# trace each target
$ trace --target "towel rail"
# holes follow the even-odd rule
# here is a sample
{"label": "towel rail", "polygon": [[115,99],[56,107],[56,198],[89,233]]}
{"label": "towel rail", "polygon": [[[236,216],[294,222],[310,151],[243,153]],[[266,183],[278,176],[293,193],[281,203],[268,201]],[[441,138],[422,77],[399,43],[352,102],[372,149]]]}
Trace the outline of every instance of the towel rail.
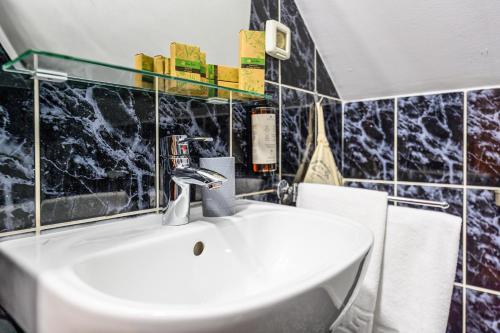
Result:
{"label": "towel rail", "polygon": [[[298,191],[297,184],[290,185],[286,180],[282,180],[274,186],[276,186],[277,195],[280,200],[285,203],[292,203],[296,202],[297,193]],[[434,201],[402,197],[394,196],[388,196],[388,201],[399,203],[432,207],[437,208],[448,209],[450,205],[446,202],[442,201]]]}
{"label": "towel rail", "polygon": [[388,196],[388,201],[399,203],[411,204],[439,208],[445,209],[449,208],[449,204],[447,202],[441,201],[434,201],[418,199],[409,198],[393,196]]}

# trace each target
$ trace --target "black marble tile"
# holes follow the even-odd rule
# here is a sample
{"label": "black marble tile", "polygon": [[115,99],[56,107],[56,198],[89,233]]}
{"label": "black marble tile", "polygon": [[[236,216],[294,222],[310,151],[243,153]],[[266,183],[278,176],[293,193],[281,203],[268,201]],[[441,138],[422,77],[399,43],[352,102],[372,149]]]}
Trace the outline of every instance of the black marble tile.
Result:
{"label": "black marble tile", "polygon": [[314,150],[315,133],[314,128],[314,95],[293,89],[282,87],[282,107],[281,111],[282,115],[282,142],[281,165],[282,175],[286,180],[286,177],[295,182],[302,182]]}
{"label": "black marble tile", "polygon": [[331,149],[333,153],[338,169],[342,171],[342,103],[336,100],[325,98],[322,99],[321,104],[323,108],[325,128],[326,135]]}
{"label": "black marble tile", "polygon": [[57,84],[43,82],[40,88],[41,134],[41,167],[42,205],[41,209],[42,225],[146,209],[154,207],[155,193],[154,185],[155,167],[155,129],[154,94],[124,89],[72,82]]}
{"label": "black marble tile", "polygon": [[15,76],[0,70],[0,232],[12,231],[27,228],[34,227],[34,141],[33,108],[33,85],[32,80],[26,80],[19,76]]}
{"label": "black marble tile", "polygon": [[[229,156],[229,105],[225,104],[220,105],[214,104],[208,104],[201,100],[193,98],[179,97],[166,94],[161,94],[159,100],[160,132],[160,150],[164,156],[163,144],[167,136],[172,135],[186,135],[190,137],[211,137],[214,142],[193,142],[190,147],[190,153],[193,165],[198,166],[200,157],[212,157]],[[161,205],[164,205],[167,199],[163,186],[168,180],[168,176],[165,172],[164,161],[162,157],[160,172],[160,181]],[[192,186],[192,200],[201,200],[201,188]]]}
{"label": "black marble tile", "polygon": [[463,292],[463,288],[455,286],[453,290],[448,320],[448,324],[447,326],[446,333],[462,333],[462,328],[463,308],[462,303],[463,305],[463,297],[462,299]]}
{"label": "black marble tile", "polygon": [[500,207],[495,204],[495,191],[468,189],[467,194],[467,282],[468,284],[493,290],[500,291]]}
{"label": "black marble tile", "polygon": [[345,181],[344,186],[356,188],[366,189],[378,191],[386,192],[390,195],[394,195],[394,185],[390,184],[379,183],[365,182],[346,182]]}
{"label": "black marble tile", "polygon": [[353,178],[383,180],[392,180],[394,176],[394,99],[381,100],[349,103],[345,104],[344,109],[344,156],[343,175],[347,178]]}
{"label": "black marble tile", "polygon": [[315,87],[314,58],[315,58],[315,45],[302,17],[294,1],[295,0],[281,0],[281,22],[290,28],[291,32],[291,57],[287,60],[281,61],[281,80],[283,84],[308,90],[313,91]]}
{"label": "black marble tile", "polygon": [[268,189],[278,180],[279,169],[272,173],[255,173],[252,169],[252,152],[251,144],[252,140],[250,112],[255,106],[268,106],[276,108],[276,114],[277,148],[280,144],[279,131],[279,86],[267,83],[266,86],[266,94],[272,95],[272,99],[264,101],[233,103],[233,122],[232,126],[233,144],[233,156],[235,159],[236,181],[236,194],[255,192]]}
{"label": "black marble tile", "polygon": [[472,91],[468,93],[467,130],[467,161],[468,165],[467,170],[468,184],[500,187],[500,138],[499,134],[500,130],[500,89],[488,89],[482,90]]}
{"label": "black marble tile", "polygon": [[24,333],[24,332],[6,312],[0,306],[0,332],[3,333]]}
{"label": "black marble tile", "polygon": [[339,98],[339,95],[331,77],[331,76],[326,67],[321,57],[317,51],[316,53],[316,91],[320,94],[326,95],[327,96]]}
{"label": "black marble tile", "polygon": [[466,295],[467,299],[466,312],[466,317],[467,333],[496,333],[500,332],[500,296],[490,294],[468,289]]}
{"label": "black marble tile", "polygon": [[404,181],[456,184],[462,184],[463,178],[463,92],[409,97],[398,99],[398,179]]}
{"label": "black marble tile", "polygon": [[[463,214],[463,189],[446,188],[429,186],[402,185],[398,185],[398,196],[403,197],[421,199],[435,201],[442,201],[446,202],[451,206],[447,209],[443,209],[426,206],[418,206],[400,203],[398,203],[399,206],[403,206],[443,212],[457,216],[462,218]],[[463,278],[463,260],[462,237],[460,237],[460,245],[457,263],[457,267],[455,281],[462,282]]]}
{"label": "black marble tile", "polygon": [[[278,21],[279,17],[279,13],[278,4],[279,0],[252,0],[251,7],[250,26],[248,27],[252,30],[256,30],[265,31],[265,24],[267,20],[274,20]],[[277,82],[279,81],[279,60],[270,56],[266,54],[266,80]]]}

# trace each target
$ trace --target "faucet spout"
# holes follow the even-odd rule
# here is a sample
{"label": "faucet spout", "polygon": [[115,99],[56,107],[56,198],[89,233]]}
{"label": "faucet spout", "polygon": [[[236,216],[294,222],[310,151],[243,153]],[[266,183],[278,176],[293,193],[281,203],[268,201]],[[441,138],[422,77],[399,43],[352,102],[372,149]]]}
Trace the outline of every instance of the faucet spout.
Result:
{"label": "faucet spout", "polygon": [[214,171],[202,168],[185,167],[173,170],[172,174],[172,178],[178,183],[184,183],[196,185],[208,188],[209,189],[216,189],[221,187],[223,183],[227,181],[227,178],[220,174]]}

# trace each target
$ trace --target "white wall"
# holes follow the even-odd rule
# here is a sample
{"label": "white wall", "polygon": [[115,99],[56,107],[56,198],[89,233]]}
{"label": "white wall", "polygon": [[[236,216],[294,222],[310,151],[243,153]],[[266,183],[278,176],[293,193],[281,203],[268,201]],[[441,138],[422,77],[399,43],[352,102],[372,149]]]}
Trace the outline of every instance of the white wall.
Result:
{"label": "white wall", "polygon": [[500,84],[500,0],[369,0],[347,1],[339,0],[296,0],[301,12],[307,23],[325,63],[343,99],[355,99],[430,91]]}
{"label": "white wall", "polygon": [[169,45],[171,41],[179,41],[201,46],[207,53],[207,62],[238,66],[239,29],[248,29],[250,16],[250,0],[76,0],[0,0],[0,41],[11,57],[33,48],[60,53],[132,67],[134,54],[141,52],[152,55],[169,53]]}

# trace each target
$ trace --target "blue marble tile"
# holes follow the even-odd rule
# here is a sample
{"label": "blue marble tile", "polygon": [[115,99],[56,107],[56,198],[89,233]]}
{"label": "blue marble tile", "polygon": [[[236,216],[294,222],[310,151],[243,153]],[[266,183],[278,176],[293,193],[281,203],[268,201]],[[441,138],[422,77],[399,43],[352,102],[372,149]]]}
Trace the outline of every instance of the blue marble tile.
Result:
{"label": "blue marble tile", "polygon": [[[195,142],[191,144],[190,152],[194,166],[198,165],[200,157],[210,157],[229,156],[229,106],[225,104],[221,105],[212,104],[208,104],[203,101],[194,98],[178,97],[166,94],[161,94],[159,100],[160,132],[160,150],[164,156],[166,151],[163,146],[166,137],[170,135],[186,135],[192,137],[209,137],[213,138],[213,142],[203,143]],[[165,173],[164,160],[162,157],[160,172],[161,178],[160,182],[161,206],[166,202],[167,198],[163,185],[169,181],[169,176]],[[199,187],[192,187],[192,200],[201,200],[201,191]]]}
{"label": "blue marble tile", "polygon": [[467,283],[476,286],[490,289],[500,291],[500,207],[495,204],[495,191],[468,189],[467,194]]}
{"label": "blue marble tile", "polygon": [[314,95],[293,89],[282,87],[282,107],[281,105],[282,121],[281,168],[283,178],[287,177],[294,182],[299,182],[303,180],[314,149],[315,134],[314,127]]}
{"label": "blue marble tile", "polygon": [[379,183],[365,182],[346,182],[345,181],[344,186],[356,188],[366,189],[378,191],[386,192],[390,195],[394,195],[394,185],[390,184]]}
{"label": "blue marble tile", "polygon": [[463,93],[449,93],[432,95],[408,97],[398,99],[398,179],[404,181],[456,184],[462,184],[463,178]]}
{"label": "blue marble tile", "polygon": [[[278,4],[279,0],[252,0],[251,7],[250,24],[249,28],[252,30],[256,30],[265,31],[265,24],[267,20],[274,20],[278,21],[279,17],[278,8]],[[279,81],[279,60],[268,55],[266,55],[266,80],[277,82]]]}
{"label": "blue marble tile", "polygon": [[500,187],[500,138],[499,134],[500,130],[500,89],[488,89],[482,90],[472,91],[468,93],[467,130],[467,160],[468,165],[467,170],[468,184]]}
{"label": "blue marble tile", "polygon": [[57,84],[43,82],[40,88],[41,134],[41,169],[42,205],[41,209],[42,225],[151,208],[154,206],[155,194],[154,184],[155,168],[154,140],[155,130],[154,94],[118,88],[72,82]]}
{"label": "blue marble tile", "polygon": [[[446,202],[451,206],[447,209],[436,208],[425,206],[418,206],[398,203],[398,205],[402,206],[418,208],[428,210],[440,211],[457,216],[462,218],[463,214],[463,190],[461,189],[436,187],[432,186],[399,185],[398,185],[397,192],[400,197],[414,198],[435,201],[442,201]],[[457,263],[457,267],[455,281],[462,282],[463,278],[463,260],[462,237],[460,239],[460,245]]]}
{"label": "blue marble tile", "polygon": [[281,79],[282,83],[288,85],[311,91],[314,91],[315,85],[314,59],[315,57],[315,45],[302,17],[294,1],[295,0],[281,0],[281,22],[291,29],[291,57],[287,60],[281,62]]}
{"label": "blue marble tile", "polygon": [[394,176],[394,99],[348,103],[344,105],[344,158],[343,173],[344,177],[349,178],[371,179],[378,180],[392,180]]}
{"label": "blue marble tile", "polygon": [[468,289],[466,293],[467,302],[466,309],[466,317],[467,333],[500,333],[500,296],[490,294]]}
{"label": "blue marble tile", "polygon": [[279,86],[267,83],[266,86],[266,94],[271,95],[272,99],[267,101],[251,102],[233,103],[233,121],[232,125],[233,145],[233,156],[235,159],[236,181],[236,194],[255,192],[271,188],[278,178],[279,170],[267,174],[255,173],[252,171],[251,148],[251,127],[250,111],[257,106],[269,106],[276,107],[276,118],[277,142],[278,148],[280,143],[279,132]]}
{"label": "blue marble tile", "polygon": [[317,51],[316,53],[316,91],[320,94],[322,94],[327,96],[339,98],[339,95],[331,77],[321,57]]}
{"label": "blue marble tile", "polygon": [[323,108],[325,128],[326,135],[331,149],[333,153],[337,166],[338,170],[342,170],[342,103],[336,100],[325,98],[322,99],[321,104]]}
{"label": "blue marble tile", "polygon": [[11,231],[34,227],[34,137],[33,114],[33,85],[32,80],[25,80],[19,76],[15,76],[0,70],[0,232]]}
{"label": "blue marble tile", "polygon": [[446,333],[462,333],[462,328],[463,308],[462,303],[463,305],[463,297],[462,299],[463,292],[463,288],[455,286],[453,290],[448,320],[448,324],[447,326]]}

